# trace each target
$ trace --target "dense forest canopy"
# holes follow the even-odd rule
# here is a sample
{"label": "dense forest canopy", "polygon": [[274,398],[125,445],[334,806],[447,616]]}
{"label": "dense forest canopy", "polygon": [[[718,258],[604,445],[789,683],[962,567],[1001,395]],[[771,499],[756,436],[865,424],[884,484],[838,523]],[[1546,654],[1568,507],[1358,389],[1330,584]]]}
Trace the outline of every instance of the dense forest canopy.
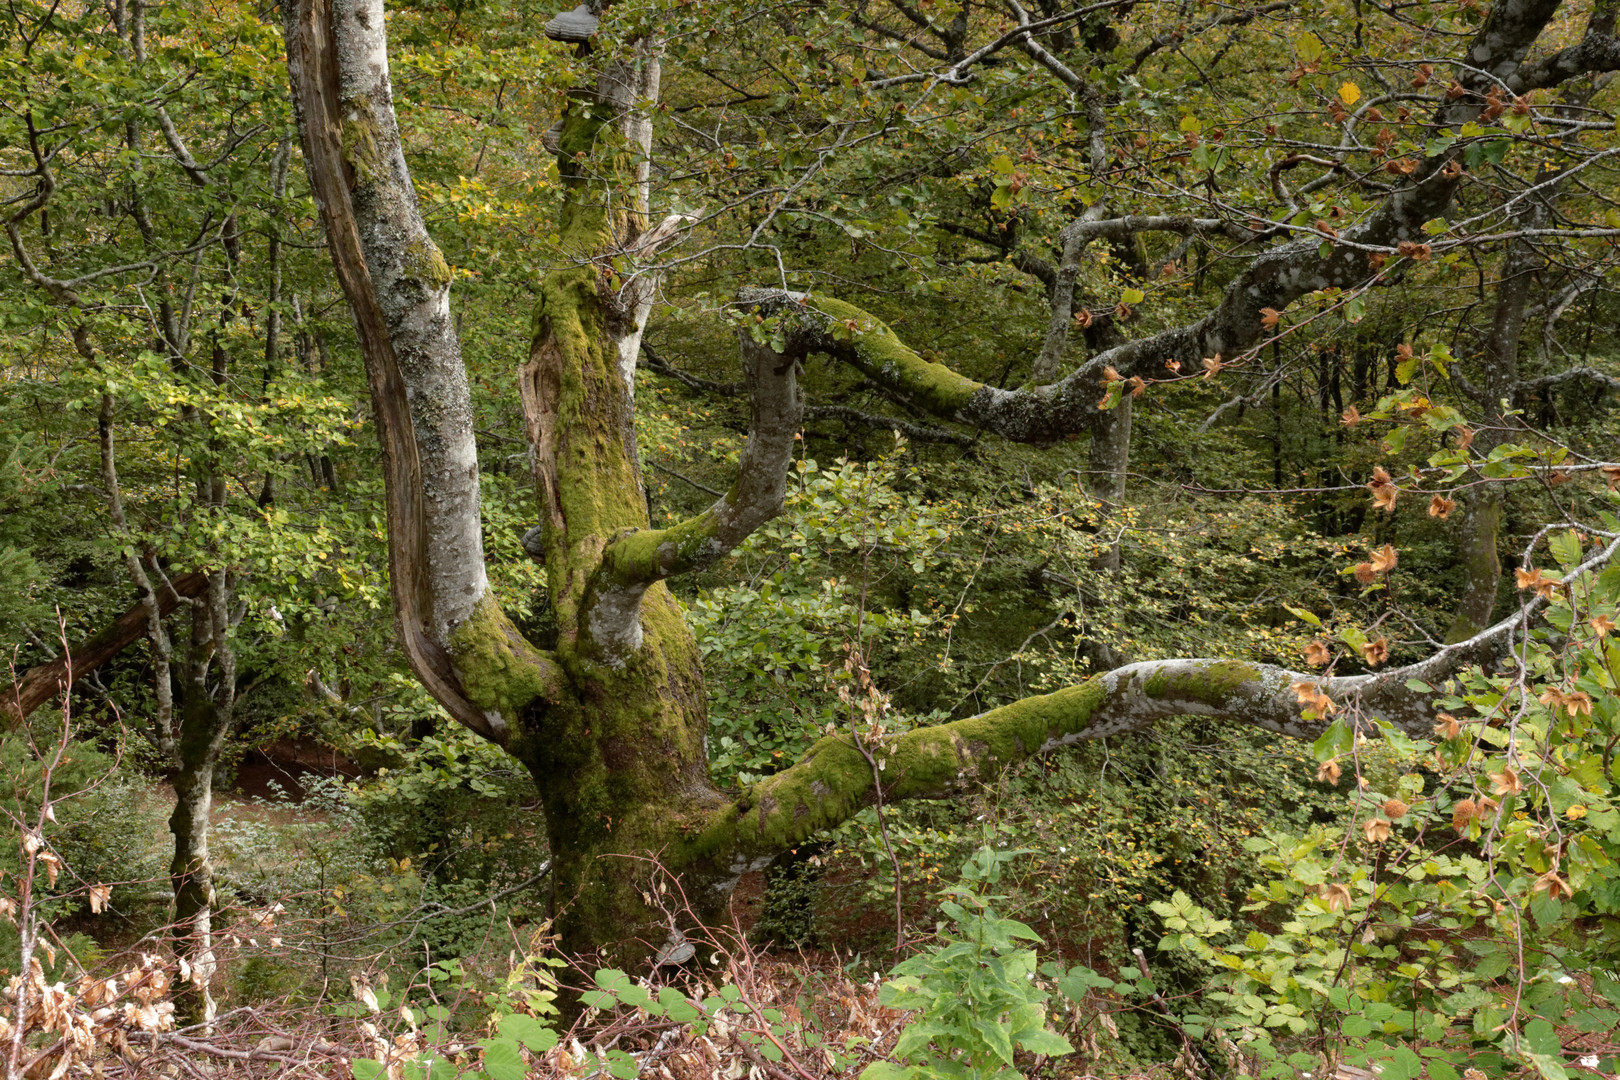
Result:
{"label": "dense forest canopy", "polygon": [[[1382,1078],[1615,1069],[1619,1022],[1616,602],[1620,48],[1614,0],[1403,3],[633,0],[576,7],[338,0],[23,2],[5,8],[1,113],[0,635],[14,668],[1,747],[18,847],[0,866],[12,1000],[0,1008],[7,1077],[140,1064],[111,1045],[267,1068],[285,1050],[361,1076],[667,1069],[733,1004],[745,1069],[919,1077],[1173,1068],[1201,1077],[1373,1067]],[[827,951],[846,1013],[783,1012],[743,972],[771,942]],[[847,976],[897,966],[870,1008],[911,1009],[903,1031],[858,1032]],[[269,1005],[320,1008],[333,1024],[271,1032],[229,1019]],[[90,977],[128,948],[143,956],[116,987]]]}

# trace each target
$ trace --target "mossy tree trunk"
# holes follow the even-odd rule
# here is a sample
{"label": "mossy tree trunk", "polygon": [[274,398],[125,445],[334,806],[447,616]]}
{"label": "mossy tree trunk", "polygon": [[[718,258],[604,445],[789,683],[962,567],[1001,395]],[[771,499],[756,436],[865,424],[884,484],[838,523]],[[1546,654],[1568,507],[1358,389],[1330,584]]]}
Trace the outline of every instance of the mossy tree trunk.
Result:
{"label": "mossy tree trunk", "polygon": [[[553,859],[553,899],[565,947],[629,966],[646,957],[671,929],[650,885],[655,862],[678,874],[699,918],[717,915],[737,875],[874,801],[874,770],[862,752],[836,735],[818,742],[798,764],[734,797],[713,787],[703,746],[707,720],[700,653],[664,581],[713,564],[780,509],[801,411],[796,378],[801,358],[815,350],[852,365],[924,409],[1018,439],[1042,442],[1093,426],[1102,369],[1157,374],[1164,361],[1244,348],[1259,333],[1259,311],[1324,287],[1358,285],[1368,273],[1366,250],[1411,236],[1448,205],[1456,185],[1438,154],[1346,244],[1323,256],[1311,239],[1261,253],[1206,319],[1104,350],[1055,383],[1004,392],[924,360],[869,314],[833,299],[746,289],[738,302],[778,334],[740,341],[751,400],[751,427],[732,488],[702,513],[666,528],[651,528],[635,449],[633,373],[651,285],[637,267],[679,228],[675,218],[650,228],[646,205],[647,103],[657,95],[657,55],[648,41],[605,63],[597,83],[573,91],[555,138],[566,195],[558,227],[567,259],[540,281],[529,349],[517,375],[532,450],[540,533],[526,545],[544,564],[559,636],[553,649],[536,649],[501,612],[484,579],[470,398],[448,307],[450,272],[422,224],[392,109],[382,0],[301,0],[286,7],[289,64],[305,159],[341,285],[356,319],[384,455],[392,588],[404,651],[416,675],[454,718],[505,748],[531,770],[542,792]],[[910,732],[876,752],[901,760],[883,799],[943,795],[1024,757],[1186,713],[1223,716],[1288,735],[1311,735],[1324,721],[1301,711],[1296,683],[1416,732],[1433,722],[1406,680],[1433,681],[1501,646],[1521,624],[1510,620],[1411,668],[1331,681],[1264,666],[1191,659],[1130,665],[1069,689],[944,726]],[[1557,5],[1556,0],[1509,0],[1494,11],[1474,44],[1479,79],[1510,76]],[[1233,228],[1185,218],[1120,218],[1086,224],[1095,237],[1130,236],[1150,228],[1189,233]],[[1461,123],[1479,108],[1447,104],[1438,120]]]}

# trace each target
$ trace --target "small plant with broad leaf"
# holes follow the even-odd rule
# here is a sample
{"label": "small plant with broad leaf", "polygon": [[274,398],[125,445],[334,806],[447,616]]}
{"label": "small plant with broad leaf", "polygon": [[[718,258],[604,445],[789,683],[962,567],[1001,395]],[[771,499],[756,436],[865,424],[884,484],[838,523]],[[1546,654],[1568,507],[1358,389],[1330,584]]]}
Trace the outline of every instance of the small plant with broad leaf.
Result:
{"label": "small plant with broad leaf", "polygon": [[880,992],[881,1004],[917,1013],[901,1032],[890,1061],[874,1063],[861,1072],[861,1080],[984,1080],[1018,1077],[1013,1067],[1015,1049],[1048,1056],[1073,1053],[1070,1042],[1045,1027],[1048,993],[1036,979],[1038,935],[1024,923],[997,915],[991,903],[1002,898],[989,892],[1001,879],[1005,866],[1027,851],[994,848],[987,835],[986,842],[963,864],[960,883],[943,891],[939,909],[951,921],[948,929],[942,922],[937,944],[899,964]]}

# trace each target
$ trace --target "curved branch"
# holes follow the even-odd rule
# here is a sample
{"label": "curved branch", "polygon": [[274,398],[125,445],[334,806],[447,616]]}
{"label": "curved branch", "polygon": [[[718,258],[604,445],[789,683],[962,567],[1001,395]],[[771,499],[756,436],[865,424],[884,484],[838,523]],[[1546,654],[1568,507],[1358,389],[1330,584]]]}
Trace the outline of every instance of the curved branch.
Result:
{"label": "curved branch", "polygon": [[566,692],[566,682],[558,665],[528,646],[495,605],[486,581],[480,525],[478,476],[470,394],[447,304],[451,272],[422,222],[392,107],[384,14],[380,0],[305,0],[285,7],[289,71],[307,170],[341,286],[355,318],[384,459],[392,590],[404,649],[413,671],[437,701],[463,725],[504,746],[521,711]]}
{"label": "curved branch", "polygon": [[[829,353],[939,416],[992,431],[1016,441],[1046,443],[1087,429],[1096,414],[1100,375],[1110,366],[1123,375],[1160,376],[1167,361],[1195,369],[1202,358],[1224,356],[1228,362],[1261,340],[1263,309],[1283,310],[1300,297],[1319,290],[1361,287],[1374,274],[1368,256],[1394,254],[1398,242],[1421,235],[1421,225],[1445,213],[1464,173],[1444,168],[1462,151],[1453,147],[1424,160],[1412,182],[1391,194],[1369,218],[1334,241],[1313,232],[1262,253],[1227,286],[1214,310],[1199,320],[1099,352],[1056,384],[1010,391],[985,385],[921,358],[880,321],[853,305],[819,297],[810,306],[786,291],[751,290],[746,298],[766,314],[790,316],[789,333],[801,348]],[[1559,0],[1504,0],[1495,6],[1468,48],[1469,67],[1460,77],[1469,94],[1438,107],[1436,125],[1459,125],[1480,115],[1486,86],[1515,74],[1532,44],[1559,7]],[[1094,238],[1149,229],[1237,231],[1247,239],[1258,235],[1231,223],[1166,217],[1076,223],[1064,231],[1083,230]]]}
{"label": "curved branch", "polygon": [[[1464,667],[1497,656],[1546,601],[1535,598],[1519,612],[1467,640],[1443,648],[1422,661],[1376,674],[1327,678],[1270,665],[1208,659],[1178,659],[1133,663],[1048,695],[1029,698],[960,721],[910,730],[874,752],[882,761],[883,801],[944,797],[995,775],[1009,765],[1081,741],[1141,730],[1163,719],[1181,715],[1212,716],[1297,738],[1314,737],[1328,726],[1327,719],[1303,712],[1295,685],[1309,686],[1365,720],[1384,721],[1413,736],[1430,737],[1435,715],[1427,699],[1405,685],[1414,678],[1434,686]],[[706,829],[691,842],[691,858],[710,860],[720,872],[735,875],[767,865],[778,852],[844,821],[874,801],[874,769],[848,735],[820,738],[797,764],[752,786],[739,801],[713,814]],[[1608,563],[1620,549],[1618,539],[1562,579],[1567,583]]]}
{"label": "curved branch", "polygon": [[639,621],[640,600],[648,586],[667,577],[706,568],[741,543],[748,535],[779,512],[786,493],[786,480],[803,411],[797,380],[799,354],[779,352],[745,334],[741,335],[742,360],[750,396],[751,420],[748,438],[739,460],[737,479],[729,491],[704,512],[668,528],[632,531],[608,544],[586,594],[583,626],[611,661],[619,661],[639,647],[641,636]]}
{"label": "curved branch", "polygon": [[1615,37],[1616,18],[1620,5],[1613,0],[1596,0],[1581,42],[1521,67],[1507,82],[1509,89],[1518,94],[1525,94],[1532,90],[1554,86],[1584,74],[1620,70],[1620,40]]}

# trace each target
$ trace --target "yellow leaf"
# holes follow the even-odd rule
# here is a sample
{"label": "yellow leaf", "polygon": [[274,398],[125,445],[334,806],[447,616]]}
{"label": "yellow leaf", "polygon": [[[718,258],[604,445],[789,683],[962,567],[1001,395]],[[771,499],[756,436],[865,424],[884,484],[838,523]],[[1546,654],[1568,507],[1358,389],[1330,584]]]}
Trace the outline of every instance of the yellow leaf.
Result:
{"label": "yellow leaf", "polygon": [[1362,96],[1361,90],[1357,84],[1347,81],[1338,88],[1338,95],[1343,103],[1347,106],[1353,106]]}

